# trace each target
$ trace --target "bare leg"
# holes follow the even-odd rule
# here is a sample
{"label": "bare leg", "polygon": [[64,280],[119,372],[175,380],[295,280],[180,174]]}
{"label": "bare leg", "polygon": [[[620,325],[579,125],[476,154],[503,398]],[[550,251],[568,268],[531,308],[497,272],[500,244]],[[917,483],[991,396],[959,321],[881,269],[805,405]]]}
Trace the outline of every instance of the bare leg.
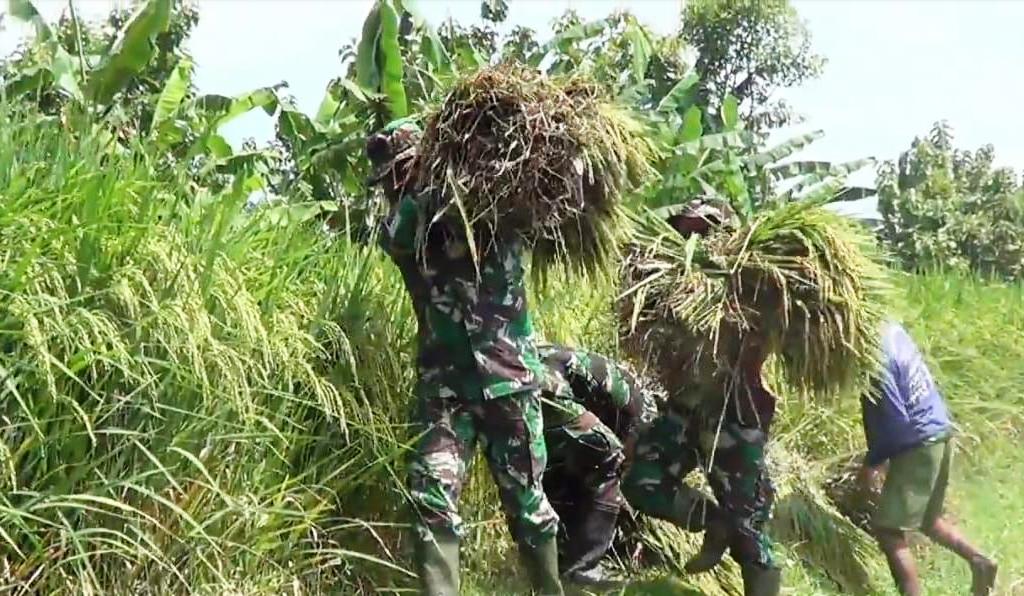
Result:
{"label": "bare leg", "polygon": [[954,552],[970,564],[972,572],[972,595],[977,596],[987,596],[994,587],[997,565],[969,543],[957,527],[943,517],[936,519],[925,532],[933,541]]}
{"label": "bare leg", "polygon": [[922,591],[917,571],[916,563],[913,558],[907,538],[903,531],[879,528],[875,530],[876,539],[886,559],[893,578],[902,596],[921,596]]}

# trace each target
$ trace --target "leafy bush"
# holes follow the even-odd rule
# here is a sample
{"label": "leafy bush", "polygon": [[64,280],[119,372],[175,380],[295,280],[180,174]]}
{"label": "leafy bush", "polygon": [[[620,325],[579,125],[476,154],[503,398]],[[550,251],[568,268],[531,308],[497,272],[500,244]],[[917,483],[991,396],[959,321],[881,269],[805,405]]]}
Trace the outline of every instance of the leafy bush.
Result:
{"label": "leafy bush", "polygon": [[883,217],[883,237],[903,265],[912,269],[938,267],[959,271],[971,271],[1017,280],[1024,272],[1024,187],[1013,171],[1007,168],[993,168],[994,150],[989,144],[973,152],[955,149],[950,128],[944,123],[937,123],[927,138],[914,140],[910,149],[902,154],[897,162],[886,162],[879,170],[878,182],[879,210]]}

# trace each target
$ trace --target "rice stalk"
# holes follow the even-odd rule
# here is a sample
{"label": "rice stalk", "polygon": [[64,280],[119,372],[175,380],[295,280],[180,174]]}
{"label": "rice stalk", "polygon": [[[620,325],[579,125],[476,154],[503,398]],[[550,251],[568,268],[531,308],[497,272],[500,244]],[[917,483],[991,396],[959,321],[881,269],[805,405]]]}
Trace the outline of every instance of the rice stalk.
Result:
{"label": "rice stalk", "polygon": [[469,228],[471,237],[484,248],[498,237],[522,239],[533,251],[534,271],[541,272],[557,262],[571,269],[595,273],[614,259],[620,238],[621,214],[618,207],[624,193],[641,184],[651,171],[648,164],[653,148],[642,136],[642,127],[628,111],[612,102],[599,86],[582,78],[552,79],[526,67],[505,64],[482,70],[456,83],[440,107],[428,117],[417,160],[418,187],[424,190],[431,221],[454,221],[453,229]]}
{"label": "rice stalk", "polygon": [[[408,373],[389,351],[410,337],[407,306],[388,304],[399,292],[399,279],[363,250],[295,226],[259,225],[260,213],[241,221],[238,196],[195,197],[177,179],[157,179],[132,155],[104,161],[90,139],[72,140],[51,123],[12,114],[0,145],[0,295],[0,391],[4,397],[0,420],[0,541],[5,554],[0,570],[0,585],[12,593],[189,593],[194,586],[226,587],[244,577],[258,593],[317,592],[323,585],[346,586],[345,574],[369,574],[377,542],[363,540],[364,529],[332,529],[338,513],[393,516],[379,504],[394,486],[350,479],[353,473],[394,454],[404,437],[392,420],[404,415]],[[294,553],[332,551],[338,564],[326,569],[313,557]],[[392,313],[368,321],[365,312]]]}
{"label": "rice stalk", "polygon": [[719,227],[705,238],[684,238],[666,223],[650,213],[635,215],[636,230],[622,268],[619,318],[625,346],[632,354],[668,376],[661,381],[679,394],[695,382],[735,371],[742,347],[754,339],[776,358],[786,384],[800,395],[840,395],[864,384],[879,365],[879,326],[886,313],[889,285],[886,272],[868,235],[846,220],[813,204],[793,203],[770,207],[739,228]]}

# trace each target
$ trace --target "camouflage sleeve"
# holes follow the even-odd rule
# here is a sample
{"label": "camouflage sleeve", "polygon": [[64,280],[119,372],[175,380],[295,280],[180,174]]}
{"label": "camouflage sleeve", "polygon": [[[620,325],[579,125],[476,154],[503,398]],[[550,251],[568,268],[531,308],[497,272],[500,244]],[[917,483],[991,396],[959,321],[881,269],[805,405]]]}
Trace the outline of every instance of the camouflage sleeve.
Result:
{"label": "camouflage sleeve", "polygon": [[639,376],[632,372],[624,365],[597,353],[549,344],[539,344],[538,351],[545,364],[550,370],[558,372],[563,379],[563,383],[571,386],[570,398],[585,405],[587,409],[595,414],[621,438],[631,437],[641,425],[653,421],[658,413],[658,404],[655,393],[642,382]]}
{"label": "camouflage sleeve", "polygon": [[405,195],[395,206],[392,213],[383,224],[379,236],[379,242],[382,248],[390,254],[407,254],[414,251],[419,227],[419,208],[414,198],[410,195]]}
{"label": "camouflage sleeve", "polygon": [[616,363],[604,356],[590,352],[582,351],[571,361],[569,374],[579,378],[586,384],[593,399],[610,405],[618,410],[629,410],[634,402],[633,395],[636,389],[631,375]]}
{"label": "camouflage sleeve", "polygon": [[576,350],[562,347],[549,354],[546,359],[549,365],[557,363],[571,384],[578,399],[590,405],[591,409],[602,409],[609,408],[619,411],[619,416],[629,411],[633,400],[634,386],[628,373],[617,364],[605,356],[584,350]]}
{"label": "camouflage sleeve", "polygon": [[641,425],[652,421],[657,413],[657,405],[652,393],[647,390],[636,375],[618,363],[609,363],[608,374],[611,380],[608,384],[613,388],[611,394],[614,401],[619,410],[619,425],[624,434],[631,434]]}

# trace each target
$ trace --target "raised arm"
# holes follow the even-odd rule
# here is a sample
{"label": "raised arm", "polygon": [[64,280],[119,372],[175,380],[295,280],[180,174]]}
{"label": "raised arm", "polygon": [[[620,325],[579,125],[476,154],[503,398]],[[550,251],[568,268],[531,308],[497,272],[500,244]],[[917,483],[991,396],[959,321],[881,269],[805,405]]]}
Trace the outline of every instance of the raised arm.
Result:
{"label": "raised arm", "polygon": [[378,239],[380,246],[388,253],[394,255],[405,255],[414,253],[420,226],[420,209],[414,198],[410,195],[406,195],[395,204],[390,215],[382,224]]}

